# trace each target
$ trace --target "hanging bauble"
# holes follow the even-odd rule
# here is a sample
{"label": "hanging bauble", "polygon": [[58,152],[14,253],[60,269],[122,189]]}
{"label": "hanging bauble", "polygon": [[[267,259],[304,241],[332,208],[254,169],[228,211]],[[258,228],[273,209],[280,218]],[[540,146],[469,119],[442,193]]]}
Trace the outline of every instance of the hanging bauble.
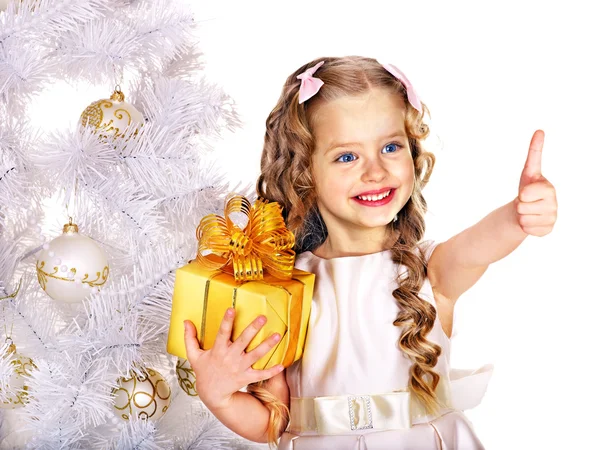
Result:
{"label": "hanging bauble", "polygon": [[92,292],[97,292],[106,283],[109,273],[109,268],[107,258],[104,252],[93,240],[86,236],[78,233],[78,227],[70,221],[63,228],[63,234],[44,245],[43,250],[39,253],[36,264],[38,279],[41,286],[50,297],[57,301],[68,303],[75,303],[81,301]]}
{"label": "hanging bauble", "polygon": [[148,419],[153,421],[162,417],[169,407],[171,399],[171,390],[168,383],[161,374],[154,370],[146,367],[141,373],[131,372],[129,377],[123,377],[118,380],[118,387],[113,389],[114,400],[113,405],[113,410],[122,420],[129,420],[134,416],[140,419]]}
{"label": "hanging bauble", "polygon": [[92,103],[84,110],[81,116],[81,122],[83,126],[90,127],[99,132],[101,136],[121,136],[126,128],[132,124],[143,124],[144,120],[143,116],[133,105],[124,101],[126,96],[118,89],[115,90],[109,99],[102,99]]}
{"label": "hanging bauble", "polygon": [[0,401],[0,408],[5,409],[12,409],[24,406],[28,398],[28,394],[27,377],[31,375],[33,369],[37,368],[31,359],[16,352],[16,346],[12,343],[8,348],[6,357],[9,358],[12,371],[11,375],[6,386],[0,386],[0,390],[2,401]]}
{"label": "hanging bauble", "polygon": [[196,385],[196,377],[194,372],[188,360],[182,358],[178,358],[176,368],[176,372],[179,385],[186,394],[190,396],[197,396]]}

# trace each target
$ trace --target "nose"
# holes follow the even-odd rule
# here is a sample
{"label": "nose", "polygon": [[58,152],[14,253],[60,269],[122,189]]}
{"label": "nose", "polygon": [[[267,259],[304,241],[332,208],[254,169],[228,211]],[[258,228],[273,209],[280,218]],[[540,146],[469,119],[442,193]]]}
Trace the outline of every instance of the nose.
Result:
{"label": "nose", "polygon": [[387,176],[387,171],[383,163],[380,158],[376,157],[368,160],[365,163],[363,174],[361,180],[366,183],[370,182],[374,182],[376,183],[381,181]]}

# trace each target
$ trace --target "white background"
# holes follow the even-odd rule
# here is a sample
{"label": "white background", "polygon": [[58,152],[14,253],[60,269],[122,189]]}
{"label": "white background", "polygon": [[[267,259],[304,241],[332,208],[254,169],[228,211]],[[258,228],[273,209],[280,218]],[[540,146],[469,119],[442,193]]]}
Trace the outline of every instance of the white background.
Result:
{"label": "white background", "polygon": [[[544,238],[529,237],[513,254],[491,266],[481,280],[459,300],[455,314],[456,336],[453,340],[453,365],[461,369],[494,363],[495,371],[483,404],[467,412],[487,449],[588,448],[597,444],[599,390],[597,366],[599,301],[597,253],[600,249],[597,223],[598,189],[600,73],[597,69],[599,34],[592,2],[548,3],[525,1],[516,3],[452,2],[311,1],[285,2],[215,0],[211,2],[190,2],[198,19],[200,44],[205,53],[207,75],[235,99],[244,127],[224,137],[215,149],[221,154],[232,180],[253,184],[258,176],[265,120],[278,99],[285,78],[303,63],[322,56],[364,55],[395,64],[405,72],[432,113],[432,134],[429,147],[438,157],[433,176],[424,193],[429,205],[426,237],[444,241],[515,197],[532,133],[539,127],[547,132],[541,171],[556,187],[560,215],[553,232]],[[33,112],[48,126],[65,126],[61,121],[76,120],[86,105],[107,95],[112,87],[101,86],[97,91],[59,93],[64,114],[50,117],[46,108],[56,107],[55,93],[48,92]]]}

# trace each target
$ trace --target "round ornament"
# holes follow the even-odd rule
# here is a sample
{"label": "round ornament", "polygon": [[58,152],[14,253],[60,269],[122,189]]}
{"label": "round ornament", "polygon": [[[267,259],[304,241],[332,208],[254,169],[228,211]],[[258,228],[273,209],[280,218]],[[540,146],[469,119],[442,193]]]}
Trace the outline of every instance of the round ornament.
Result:
{"label": "round ornament", "polygon": [[100,132],[102,136],[120,136],[127,127],[133,123],[142,125],[144,121],[143,115],[132,105],[125,101],[125,96],[120,90],[116,89],[109,99],[102,99],[92,103],[84,110],[81,116],[81,125],[90,127]]}
{"label": "round ornament", "polygon": [[188,360],[182,358],[178,358],[176,368],[176,372],[179,385],[186,394],[190,396],[198,396],[196,389],[196,379],[195,374]]}
{"label": "round ornament", "polygon": [[129,377],[123,377],[118,380],[118,387],[113,390],[114,399],[113,410],[122,420],[129,420],[134,416],[140,419],[148,419],[154,421],[162,417],[169,407],[171,399],[171,390],[168,383],[159,372],[149,368],[145,368],[145,373],[139,374],[131,372]]}
{"label": "round ornament", "polygon": [[[27,377],[31,375],[32,371],[36,367],[31,359],[16,352],[16,346],[12,343],[8,349],[10,363],[13,370],[7,384],[4,388],[6,390],[1,397],[5,400],[0,401],[0,408],[5,409],[14,409],[24,406],[27,402],[28,394]],[[0,394],[4,390],[0,385]]]}
{"label": "round ornament", "polygon": [[97,291],[106,283],[109,273],[108,261],[104,252],[93,240],[86,236],[78,233],[78,227],[70,220],[69,224],[64,225],[63,234],[44,245],[43,250],[39,253],[36,265],[38,280],[41,286],[48,295],[57,301],[68,303],[76,303],[81,301],[92,292]]}

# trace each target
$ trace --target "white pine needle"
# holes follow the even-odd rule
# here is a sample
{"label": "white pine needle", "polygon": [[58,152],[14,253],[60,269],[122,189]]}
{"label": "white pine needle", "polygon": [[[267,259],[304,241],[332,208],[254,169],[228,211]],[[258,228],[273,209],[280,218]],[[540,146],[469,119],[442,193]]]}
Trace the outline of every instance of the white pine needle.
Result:
{"label": "white pine needle", "polygon": [[100,438],[98,443],[104,448],[112,450],[165,450],[173,448],[171,443],[171,439],[164,433],[158,432],[156,424],[154,422],[142,420],[132,420],[122,424],[118,435],[114,438]]}
{"label": "white pine needle", "polygon": [[48,178],[52,177],[53,184],[73,188],[77,179],[90,183],[105,180],[108,174],[112,172],[115,164],[118,160],[111,145],[110,140],[101,139],[92,127],[77,127],[72,130],[54,133],[49,136],[45,144],[39,146],[34,153],[36,163],[41,176]]}
{"label": "white pine needle", "polygon": [[114,17],[110,17],[89,22],[74,30],[63,34],[60,40],[60,47],[56,54],[56,58],[62,62],[63,73],[72,77],[83,77],[93,83],[99,83],[107,80],[114,81],[115,77],[115,70],[119,73],[125,69],[134,69],[138,66],[145,64],[144,52],[141,46],[142,44],[132,24]]}
{"label": "white pine needle", "polygon": [[75,27],[101,14],[104,6],[108,7],[107,3],[115,3],[98,0],[80,0],[75,2],[67,0],[22,0],[18,2],[14,1],[10,3],[5,14],[0,14],[0,42],[10,36],[24,37],[38,36],[43,32],[47,33],[51,30],[63,30]]}
{"label": "white pine needle", "polygon": [[15,367],[12,361],[11,355],[9,352],[9,343],[5,341],[0,347],[0,403],[7,402],[9,398],[13,397],[18,393],[13,391],[10,381],[15,371]]}
{"label": "white pine needle", "polygon": [[160,55],[165,59],[172,59],[179,56],[188,45],[194,24],[192,17],[183,4],[174,4],[169,0],[154,0],[150,1],[139,1],[129,14],[140,37],[140,42],[150,55]]}

